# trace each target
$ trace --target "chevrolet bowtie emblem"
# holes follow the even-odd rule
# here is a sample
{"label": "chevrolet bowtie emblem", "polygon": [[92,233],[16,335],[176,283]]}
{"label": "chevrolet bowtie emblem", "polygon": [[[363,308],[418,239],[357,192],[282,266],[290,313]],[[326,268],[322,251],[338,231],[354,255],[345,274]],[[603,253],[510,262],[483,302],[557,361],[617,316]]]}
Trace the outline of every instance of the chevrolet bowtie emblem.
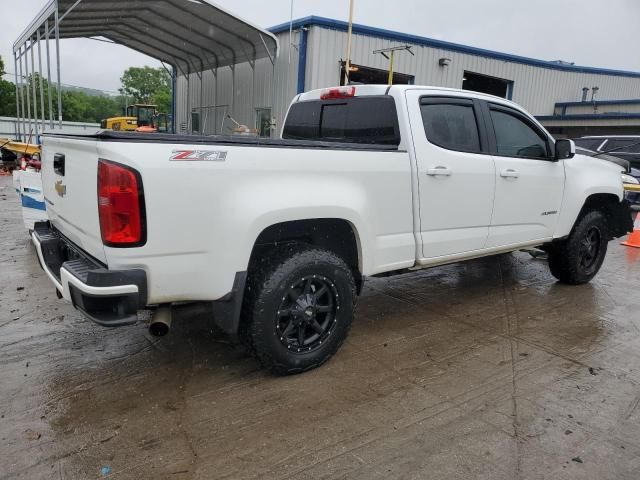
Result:
{"label": "chevrolet bowtie emblem", "polygon": [[55,183],[55,189],[59,196],[62,197],[66,194],[66,185],[63,184],[61,179]]}

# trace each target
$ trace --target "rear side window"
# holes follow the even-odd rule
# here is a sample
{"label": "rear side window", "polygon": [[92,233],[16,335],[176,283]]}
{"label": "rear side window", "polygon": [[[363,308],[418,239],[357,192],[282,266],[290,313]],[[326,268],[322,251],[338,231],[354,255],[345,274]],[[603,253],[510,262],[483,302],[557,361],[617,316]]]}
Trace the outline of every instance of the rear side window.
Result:
{"label": "rear side window", "polygon": [[475,153],[481,153],[481,146],[478,125],[472,101],[443,101],[439,104],[437,100],[424,99],[421,104],[421,111],[425,132],[429,142],[444,148],[451,150]]}
{"label": "rear side window", "polygon": [[504,156],[541,159],[545,159],[549,158],[549,153],[547,140],[542,134],[527,123],[516,114],[513,114],[503,110],[498,110],[491,108],[491,116],[495,132],[497,147],[497,153]]}
{"label": "rear side window", "polygon": [[283,131],[283,138],[288,139],[314,140],[334,142],[341,142],[369,144],[399,145],[400,139],[397,112],[393,98],[388,96],[369,96],[337,100],[297,102],[292,105],[288,114]]}

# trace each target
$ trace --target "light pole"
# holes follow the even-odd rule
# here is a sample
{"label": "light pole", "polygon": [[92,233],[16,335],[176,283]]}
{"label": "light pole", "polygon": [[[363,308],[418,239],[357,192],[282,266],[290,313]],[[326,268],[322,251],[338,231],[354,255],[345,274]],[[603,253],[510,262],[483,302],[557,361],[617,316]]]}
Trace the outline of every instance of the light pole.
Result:
{"label": "light pole", "polygon": [[353,22],[354,4],[354,0],[350,0],[349,11],[349,21],[348,32],[347,47],[345,67],[344,80],[344,85],[349,85],[349,80],[351,64],[350,56],[351,58],[352,38]]}
{"label": "light pole", "polygon": [[294,4],[294,0],[291,0],[290,9],[290,14],[289,37],[289,46],[288,50],[289,54],[288,59],[289,65],[289,69],[290,67],[292,58],[293,40],[293,22]]}

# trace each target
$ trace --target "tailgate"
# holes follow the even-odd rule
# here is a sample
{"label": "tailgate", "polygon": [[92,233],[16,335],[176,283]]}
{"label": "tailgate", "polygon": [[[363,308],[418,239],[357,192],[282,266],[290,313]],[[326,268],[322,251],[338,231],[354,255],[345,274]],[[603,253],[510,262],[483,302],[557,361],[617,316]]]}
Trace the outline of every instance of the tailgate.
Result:
{"label": "tailgate", "polygon": [[47,212],[52,225],[71,241],[91,256],[106,264],[106,259],[100,231],[97,192],[97,169],[98,162],[97,143],[95,138],[64,137],[44,136],[42,144],[42,180]]}

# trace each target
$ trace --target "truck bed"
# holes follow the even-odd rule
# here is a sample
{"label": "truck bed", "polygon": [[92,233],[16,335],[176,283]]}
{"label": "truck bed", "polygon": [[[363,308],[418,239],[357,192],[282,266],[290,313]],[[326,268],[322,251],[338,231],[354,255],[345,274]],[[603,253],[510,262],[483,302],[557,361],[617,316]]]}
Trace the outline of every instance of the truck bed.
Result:
{"label": "truck bed", "polygon": [[198,145],[222,145],[256,147],[285,148],[344,150],[381,151],[397,151],[399,146],[393,145],[334,142],[267,138],[239,136],[223,136],[187,135],[179,134],[123,132],[104,130],[93,134],[81,135],[48,134],[42,135],[45,137],[94,140],[106,142],[149,143],[183,144]]}
{"label": "truck bed", "polygon": [[[364,249],[363,273],[367,275],[412,264],[415,260],[415,241],[413,227],[411,164],[409,154],[395,146],[297,140],[281,140],[245,137],[202,136],[99,131],[89,135],[45,135],[43,141],[43,186],[51,225],[80,250],[113,270],[142,269],[148,273],[148,299],[152,303],[217,300],[232,291],[235,275],[246,270],[254,244],[263,231],[273,225],[298,219],[303,208],[305,218],[339,218],[361,227]],[[144,205],[144,239],[139,246],[124,248],[104,244],[101,233],[97,184],[99,165],[107,163],[119,165],[137,172]],[[183,151],[197,153],[225,153],[224,159],[205,161],[172,157]],[[368,245],[377,245],[375,256],[367,256]]]}

